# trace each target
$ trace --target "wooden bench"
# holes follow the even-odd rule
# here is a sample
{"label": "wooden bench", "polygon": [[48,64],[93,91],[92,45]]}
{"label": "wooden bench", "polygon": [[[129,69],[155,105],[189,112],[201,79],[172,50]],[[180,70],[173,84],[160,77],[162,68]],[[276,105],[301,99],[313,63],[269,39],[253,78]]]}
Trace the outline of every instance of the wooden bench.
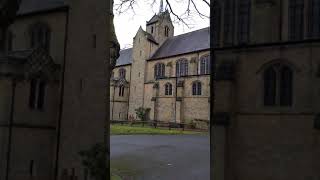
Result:
{"label": "wooden bench", "polygon": [[183,131],[185,128],[185,124],[183,123],[167,122],[161,121],[150,121],[150,123],[149,124],[155,128],[160,127],[168,127],[170,131],[173,128],[181,128]]}
{"label": "wooden bench", "polygon": [[119,124],[123,125],[124,124],[128,124],[128,121],[122,120],[111,120],[110,123],[113,124]]}

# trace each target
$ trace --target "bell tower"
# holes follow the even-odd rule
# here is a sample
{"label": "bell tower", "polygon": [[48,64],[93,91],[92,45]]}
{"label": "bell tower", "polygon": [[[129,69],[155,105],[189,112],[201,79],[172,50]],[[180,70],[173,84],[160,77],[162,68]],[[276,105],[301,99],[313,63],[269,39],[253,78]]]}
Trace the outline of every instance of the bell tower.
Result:
{"label": "bell tower", "polygon": [[171,37],[173,37],[174,33],[174,27],[172,23],[172,21],[170,17],[170,13],[168,9],[164,10],[163,0],[161,0],[158,14],[155,14],[150,20],[146,22],[146,31],[154,37],[154,38],[157,42],[161,46],[164,41],[165,43],[165,40]]}

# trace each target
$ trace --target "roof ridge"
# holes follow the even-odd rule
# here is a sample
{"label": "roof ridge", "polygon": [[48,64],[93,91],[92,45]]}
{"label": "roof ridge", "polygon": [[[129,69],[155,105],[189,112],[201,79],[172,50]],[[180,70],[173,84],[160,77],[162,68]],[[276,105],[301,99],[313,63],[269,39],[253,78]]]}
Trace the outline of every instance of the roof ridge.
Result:
{"label": "roof ridge", "polygon": [[123,51],[133,49],[133,47],[129,48],[122,49],[119,51]]}
{"label": "roof ridge", "polygon": [[202,28],[197,30],[192,31],[182,34],[177,35],[169,38],[167,39],[173,39],[173,38],[185,35],[193,33],[199,31],[210,28],[211,27],[204,27],[206,28]]}

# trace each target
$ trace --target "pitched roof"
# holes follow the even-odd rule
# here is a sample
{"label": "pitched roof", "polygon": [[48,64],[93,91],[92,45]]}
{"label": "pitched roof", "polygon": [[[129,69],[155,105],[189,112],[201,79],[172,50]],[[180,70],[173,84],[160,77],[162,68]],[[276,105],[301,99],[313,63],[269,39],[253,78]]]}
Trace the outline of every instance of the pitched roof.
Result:
{"label": "pitched roof", "polygon": [[65,0],[21,0],[21,2],[20,7],[18,11],[18,15],[23,15],[33,13],[46,11],[64,7],[67,7]]}
{"label": "pitched roof", "polygon": [[158,43],[153,36],[154,35],[152,35],[149,33],[145,31],[143,31],[145,34],[147,38],[147,40],[148,40],[158,45]]}
{"label": "pitched roof", "polygon": [[116,66],[128,65],[132,63],[132,48],[128,48],[130,49],[125,49],[120,51],[120,55],[118,59],[117,58]]}
{"label": "pitched roof", "polygon": [[156,14],[148,21],[145,23],[148,25],[152,24],[158,21],[159,21],[159,19],[164,17],[169,16],[170,19],[170,14],[168,10],[165,11],[158,14]]}
{"label": "pitched roof", "polygon": [[146,24],[148,25],[156,22],[159,20],[159,16],[155,14],[149,21],[148,20]]}
{"label": "pitched roof", "polygon": [[[165,41],[162,45],[154,54],[149,60],[156,59],[173,56],[188,53],[197,51],[206,50],[210,48],[210,35],[209,28],[210,27],[198,30],[184,34],[169,38],[169,39]],[[129,65],[132,63],[132,48],[128,48],[130,49],[125,49],[120,51],[120,56],[117,60],[116,66]]]}
{"label": "pitched roof", "polygon": [[167,39],[162,45],[154,54],[150,59],[156,59],[161,58],[178,55],[197,51],[205,50],[210,48],[210,32],[209,27],[191,32],[184,34],[172,37]]}

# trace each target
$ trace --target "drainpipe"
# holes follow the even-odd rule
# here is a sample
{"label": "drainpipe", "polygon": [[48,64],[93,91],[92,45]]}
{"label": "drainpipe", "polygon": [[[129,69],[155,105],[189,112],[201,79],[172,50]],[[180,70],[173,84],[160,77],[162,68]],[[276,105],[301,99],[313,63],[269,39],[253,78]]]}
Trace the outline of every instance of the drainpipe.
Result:
{"label": "drainpipe", "polygon": [[114,113],[114,109],[115,95],[115,90],[116,86],[114,86],[113,89],[113,93],[112,106],[112,110],[111,115],[112,113],[111,120],[115,120],[113,119]]}
{"label": "drainpipe", "polygon": [[176,124],[176,117],[177,119],[176,115],[176,112],[177,108],[176,110],[177,98],[177,87],[178,89],[177,84],[178,84],[177,81],[177,76],[175,76],[175,98],[174,103],[175,101],[175,105],[174,109],[175,107],[174,114],[174,118],[175,116],[174,121]]}
{"label": "drainpipe", "polygon": [[11,83],[12,88],[11,101],[10,113],[9,120],[9,131],[8,144],[7,151],[6,168],[6,174],[5,179],[7,180],[9,179],[10,167],[11,154],[12,138],[13,125],[14,117],[14,110],[15,102],[16,84],[16,80],[14,79],[12,79],[12,85]]}
{"label": "drainpipe", "polygon": [[65,71],[66,62],[67,50],[68,35],[69,17],[69,7],[66,12],[65,34],[64,45],[64,56],[62,68],[62,72],[60,84],[61,85],[59,95],[60,93],[60,99],[58,117],[57,128],[57,140],[55,156],[56,160],[55,158],[54,180],[58,180],[59,167],[59,163],[60,147],[61,146],[60,142],[61,132],[61,125],[63,110],[64,99],[64,95]]}
{"label": "drainpipe", "polygon": [[130,92],[131,87],[131,83],[132,69],[132,65],[130,65],[130,70],[129,85],[128,91],[127,102],[127,120],[129,120],[129,112],[130,100],[130,96],[131,90]]}

